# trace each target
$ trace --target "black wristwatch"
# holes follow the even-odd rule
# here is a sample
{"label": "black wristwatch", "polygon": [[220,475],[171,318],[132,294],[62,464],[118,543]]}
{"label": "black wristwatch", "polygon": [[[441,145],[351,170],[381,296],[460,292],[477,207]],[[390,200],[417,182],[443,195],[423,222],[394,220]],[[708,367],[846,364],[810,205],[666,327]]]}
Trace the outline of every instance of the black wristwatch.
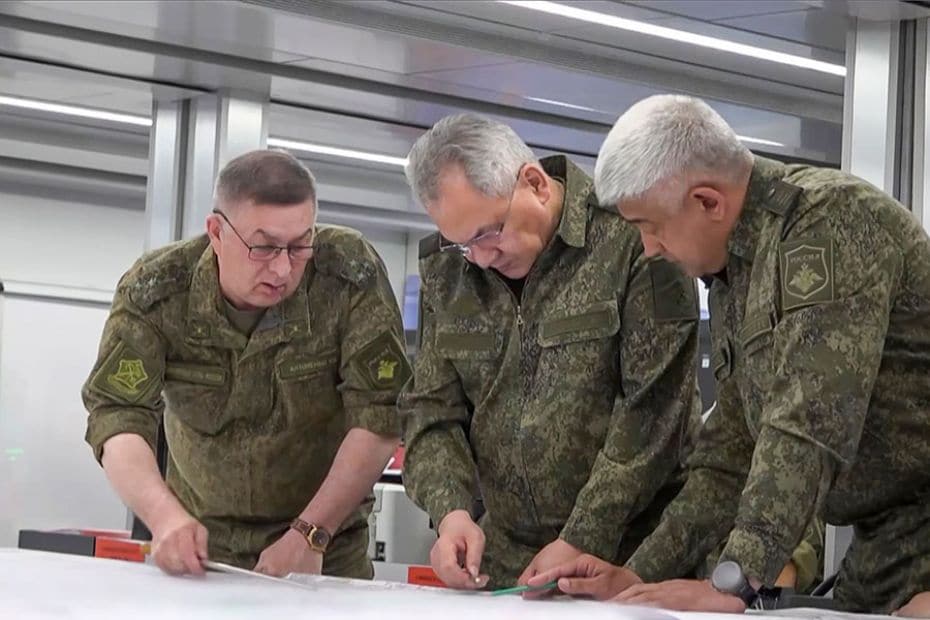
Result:
{"label": "black wristwatch", "polygon": [[739,597],[747,607],[751,607],[757,600],[759,593],[752,587],[740,565],[734,561],[727,560],[719,563],[715,568],[711,577],[711,583],[714,589],[722,593],[729,594]]}

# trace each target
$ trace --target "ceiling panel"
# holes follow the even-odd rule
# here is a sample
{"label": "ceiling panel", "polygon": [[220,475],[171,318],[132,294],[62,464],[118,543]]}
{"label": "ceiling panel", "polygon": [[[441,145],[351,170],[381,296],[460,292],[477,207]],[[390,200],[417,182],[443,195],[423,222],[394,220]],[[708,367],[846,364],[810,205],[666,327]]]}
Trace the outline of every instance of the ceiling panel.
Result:
{"label": "ceiling panel", "polygon": [[134,0],[130,2],[71,0],[67,2],[42,0],[32,0],[28,2],[5,2],[2,11],[7,13],[107,32],[211,50],[244,55],[252,58],[277,62],[303,57],[276,47],[275,19],[268,12],[242,3],[223,1],[178,1]]}
{"label": "ceiling panel", "polygon": [[[272,105],[269,123],[269,134],[278,137],[330,146],[334,146],[399,157],[405,157],[414,142],[423,132],[422,128],[398,124],[382,122],[336,114],[296,108],[283,105]],[[388,167],[396,171],[398,167]]]}
{"label": "ceiling panel", "polygon": [[39,63],[6,58],[0,60],[0,94],[63,103],[70,103],[98,107],[117,112],[149,116],[154,98],[173,99],[200,94],[200,91],[155,85],[110,77],[83,71],[62,68]]}
{"label": "ceiling panel", "polygon": [[[846,40],[849,18],[845,16],[818,11],[803,11],[756,17],[731,18],[718,23],[734,28],[775,37],[780,37],[790,41],[813,42],[816,46],[834,51],[839,55],[845,52]],[[845,63],[840,59],[840,65]]]}
{"label": "ceiling panel", "polygon": [[[681,42],[658,39],[648,35],[593,25],[571,30],[571,39],[605,46],[603,53],[613,53],[621,61],[634,55],[644,54],[652,57],[651,63],[671,62],[678,63],[684,81],[689,81],[689,67],[701,66],[715,70],[775,82],[842,95],[844,81],[842,77],[802,68],[697,46]],[[776,45],[761,46],[792,53],[804,57],[812,57],[843,66],[845,62],[844,56],[819,49],[816,54],[808,47],[798,47],[786,42],[779,41]],[[703,24],[699,27],[703,34],[720,32],[714,25]],[[758,35],[739,36],[742,42],[754,41],[758,44]],[[727,38],[734,41],[737,37],[728,34]]]}
{"label": "ceiling panel", "polygon": [[[564,23],[565,18],[541,13],[499,3],[494,0],[444,0],[440,3],[433,0],[398,0],[399,3],[452,14],[467,15],[484,20],[509,22],[519,20],[521,27],[546,32],[558,31]],[[578,0],[570,2],[572,7],[643,21],[665,18],[669,15],[650,10],[647,8],[610,0]]]}
{"label": "ceiling panel", "polygon": [[804,0],[630,0],[624,3],[652,10],[709,21],[745,16],[772,14],[782,12],[812,9],[821,3],[816,1]]}
{"label": "ceiling panel", "polygon": [[[689,65],[699,65],[721,71],[737,73],[779,83],[819,89],[838,94],[842,93],[844,80],[840,77],[731,53],[722,53],[716,50],[598,24],[589,24],[561,16],[545,14],[515,6],[489,2],[423,4],[423,15],[443,16],[447,21],[453,12],[470,27],[482,28],[474,19],[511,25],[526,30],[538,30],[544,39],[535,39],[558,49],[568,46],[615,58],[622,63],[645,65],[664,63],[679,63],[677,70],[690,73]],[[812,50],[811,46],[699,21],[665,21],[663,25],[675,24],[681,29],[802,56],[826,60],[843,65],[845,56],[829,50]],[[805,6],[802,2],[771,3],[768,8],[795,9]],[[602,10],[609,7],[615,12],[621,12],[631,5],[616,3],[597,4]],[[720,17],[733,16],[739,13],[733,4],[731,10],[712,13]],[[845,17],[834,16],[839,28],[845,28]],[[571,37],[559,36],[564,32],[571,32]],[[428,12],[427,7],[442,7]]]}
{"label": "ceiling panel", "polygon": [[[620,31],[594,26],[582,36],[570,39],[544,30],[566,27],[566,19],[490,2],[447,2],[418,5],[377,2],[328,3],[316,0],[253,0],[266,5],[239,2],[183,3],[169,2],[115,3],[8,3],[0,5],[0,12],[42,13],[50,20],[124,36],[116,41],[91,35],[87,40],[24,32],[0,31],[0,50],[136,77],[193,85],[203,89],[228,88],[268,94],[287,102],[349,114],[368,115],[424,128],[450,112],[496,104],[508,107],[484,111],[517,126],[534,145],[580,153],[595,153],[612,119],[629,104],[647,95],[670,90],[739,103],[732,108],[747,113],[747,120],[730,113],[762,137],[789,135],[788,148],[820,148],[801,144],[797,129],[809,117],[828,119],[828,127],[837,128],[841,112],[842,79]],[[340,140],[336,145],[372,144],[371,149],[392,154],[395,147],[406,149],[410,135],[377,132],[367,141],[365,127],[339,130],[339,122],[332,119],[308,125],[295,139]],[[113,95],[119,89],[63,89],[57,96],[98,106],[112,98],[120,106],[140,108],[147,102],[136,94]],[[653,16],[643,6],[603,1],[578,3],[582,7],[642,19]],[[177,45],[167,53],[154,53],[131,38]],[[350,76],[371,81],[348,88],[322,85]],[[656,12],[665,24],[696,22]],[[256,58],[288,61],[285,68],[255,63]],[[699,22],[708,34],[736,30]],[[547,112],[550,116],[527,119],[518,109]],[[404,12],[378,13],[370,7],[393,7]],[[742,34],[758,41],[772,43],[771,37]],[[436,94],[461,96],[460,100],[441,100]],[[299,120],[279,125],[299,130]],[[299,71],[303,68],[327,72],[328,76]],[[225,57],[208,56],[204,51],[223,52]],[[764,109],[781,110],[771,118]],[[793,46],[779,38],[772,44]],[[275,73],[286,69],[286,79]],[[594,121],[594,127],[577,121]]]}
{"label": "ceiling panel", "polygon": [[[726,26],[715,23],[697,21],[686,18],[671,17],[662,21],[660,25],[677,30],[716,38],[839,65],[845,65],[844,56],[846,24],[842,16],[830,16],[819,22],[818,35],[826,28],[832,29],[831,39],[841,32],[843,44],[839,49],[830,47],[818,38],[818,45],[813,46],[803,42],[806,35],[804,16],[807,12],[799,13],[783,14],[794,18],[775,22],[783,34],[756,31],[741,25],[745,23],[755,27],[764,28],[774,21],[771,17],[739,18],[745,22],[736,23],[726,22]],[[575,22],[568,27],[558,30],[557,35],[674,58],[703,59],[709,62],[727,66],[741,57],[735,54],[657,38],[600,25]],[[764,71],[775,63],[768,61],[752,60]]]}
{"label": "ceiling panel", "polygon": [[[317,61],[335,62],[343,65],[401,74],[408,74],[452,68],[504,63],[510,61],[507,57],[423,39],[412,39],[391,33],[355,28],[329,23],[303,19],[293,19],[289,14],[278,14],[275,21],[276,45],[285,47],[301,54],[301,58],[287,63],[305,66]],[[307,59],[311,63],[301,63]]]}

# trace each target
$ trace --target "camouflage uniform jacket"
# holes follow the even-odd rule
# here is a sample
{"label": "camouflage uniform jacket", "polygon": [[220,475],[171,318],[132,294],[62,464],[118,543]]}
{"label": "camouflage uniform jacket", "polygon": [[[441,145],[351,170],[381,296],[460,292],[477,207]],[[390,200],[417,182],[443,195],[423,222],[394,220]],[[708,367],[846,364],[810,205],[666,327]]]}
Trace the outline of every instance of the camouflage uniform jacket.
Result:
{"label": "camouflage uniform jacket", "polygon": [[541,161],[548,174],[565,182],[563,210],[555,235],[528,273],[520,300],[494,270],[483,270],[458,255],[438,252],[438,235],[421,244],[421,343],[413,378],[401,395],[407,451],[404,475],[408,493],[437,523],[452,510],[471,508],[476,495],[476,478],[489,518],[505,532],[533,542],[537,550],[558,537],[587,552],[613,560],[627,527],[648,506],[679,466],[684,432],[699,406],[696,389],[697,303],[694,282],[681,276],[670,264],[645,258],[636,230],[611,211],[598,207],[590,177],[561,155]]}
{"label": "camouflage uniform jacket", "polygon": [[[410,372],[403,350],[400,315],[382,263],[374,250],[355,230],[319,225],[315,237],[316,252],[295,294],[267,311],[250,337],[236,330],[226,318],[219,287],[216,258],[205,235],[145,254],[120,281],[103,334],[97,361],[82,393],[89,414],[86,437],[99,461],[106,440],[119,433],[137,433],[153,447],[162,413],[169,449],[167,483],[182,505],[208,528],[211,558],[252,567],[261,551],[277,539],[317,492],[348,429],[359,427],[384,435],[400,435],[400,421],[395,408],[397,394]],[[368,546],[364,530],[371,501],[366,501],[339,529],[359,532],[355,544]],[[331,549],[339,556],[338,534]]]}
{"label": "camouflage uniform jacket", "polygon": [[[664,515],[661,525],[627,563],[647,581],[673,577],[676,567],[701,557],[732,528],[722,557],[736,560],[748,574],[771,584],[804,535],[805,527],[821,512],[828,523],[855,525],[859,551],[842,566],[848,579],[852,568],[872,575],[860,580],[860,609],[887,610],[901,597],[901,582],[890,578],[917,526],[928,522],[927,497],[930,490],[930,345],[930,240],[913,216],[892,199],[865,182],[840,172],[756,158],[743,211],[729,241],[726,271],[713,278],[710,293],[711,324],[718,402],[689,461],[689,482]],[[877,535],[896,527],[897,544]],[[842,573],[835,597],[852,596],[841,588]],[[865,552],[869,539],[885,541]],[[887,560],[888,571],[881,575],[878,567]]]}

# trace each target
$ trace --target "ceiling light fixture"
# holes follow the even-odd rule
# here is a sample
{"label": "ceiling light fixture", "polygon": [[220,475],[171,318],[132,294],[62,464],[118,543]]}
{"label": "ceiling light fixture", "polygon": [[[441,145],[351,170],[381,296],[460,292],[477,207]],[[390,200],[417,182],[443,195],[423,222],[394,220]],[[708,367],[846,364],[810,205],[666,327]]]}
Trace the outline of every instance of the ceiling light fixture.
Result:
{"label": "ceiling light fixture", "polygon": [[312,153],[379,163],[405,167],[408,159],[400,157],[342,148],[321,145],[271,137],[267,141],[268,146],[292,149],[301,152]]}
{"label": "ceiling light fixture", "polygon": [[151,118],[96,109],[48,102],[0,95],[0,106],[7,106],[79,117],[95,119],[140,126],[152,126]]}
{"label": "ceiling light fixture", "polygon": [[[78,117],[95,119],[139,126],[152,127],[152,119],[147,117],[113,112],[103,110],[8,96],[0,95],[0,105]],[[329,146],[272,137],[268,137],[267,146],[291,149],[301,152],[319,154],[404,167],[407,163],[407,158]],[[576,109],[598,112],[599,110],[584,106],[535,97],[525,97],[526,99],[543,103]],[[738,136],[742,141],[770,146],[785,147],[782,143],[756,138]]]}
{"label": "ceiling light fixture", "polygon": [[785,144],[778,142],[764,139],[742,136],[737,135],[737,138],[744,142],[753,143],[768,146],[781,147],[785,147]]}
{"label": "ceiling light fixture", "polygon": [[595,109],[590,107],[542,98],[525,96],[524,99],[556,106],[579,110],[595,112],[604,112],[601,110]]}
{"label": "ceiling light fixture", "polygon": [[535,0],[496,0],[500,3],[591,23],[639,33],[698,46],[812,70],[843,77],[847,74],[845,66],[821,61],[749,45],[657,25],[549,1]]}

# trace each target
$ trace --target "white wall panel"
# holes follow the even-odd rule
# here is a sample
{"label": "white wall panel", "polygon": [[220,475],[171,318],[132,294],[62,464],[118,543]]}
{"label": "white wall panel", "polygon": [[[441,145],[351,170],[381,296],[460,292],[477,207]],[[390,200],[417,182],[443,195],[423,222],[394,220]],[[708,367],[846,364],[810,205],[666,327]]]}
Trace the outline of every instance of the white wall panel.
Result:
{"label": "white wall panel", "polygon": [[142,211],[67,202],[65,195],[60,199],[0,193],[0,279],[113,291],[119,278],[143,251],[144,215]]}

